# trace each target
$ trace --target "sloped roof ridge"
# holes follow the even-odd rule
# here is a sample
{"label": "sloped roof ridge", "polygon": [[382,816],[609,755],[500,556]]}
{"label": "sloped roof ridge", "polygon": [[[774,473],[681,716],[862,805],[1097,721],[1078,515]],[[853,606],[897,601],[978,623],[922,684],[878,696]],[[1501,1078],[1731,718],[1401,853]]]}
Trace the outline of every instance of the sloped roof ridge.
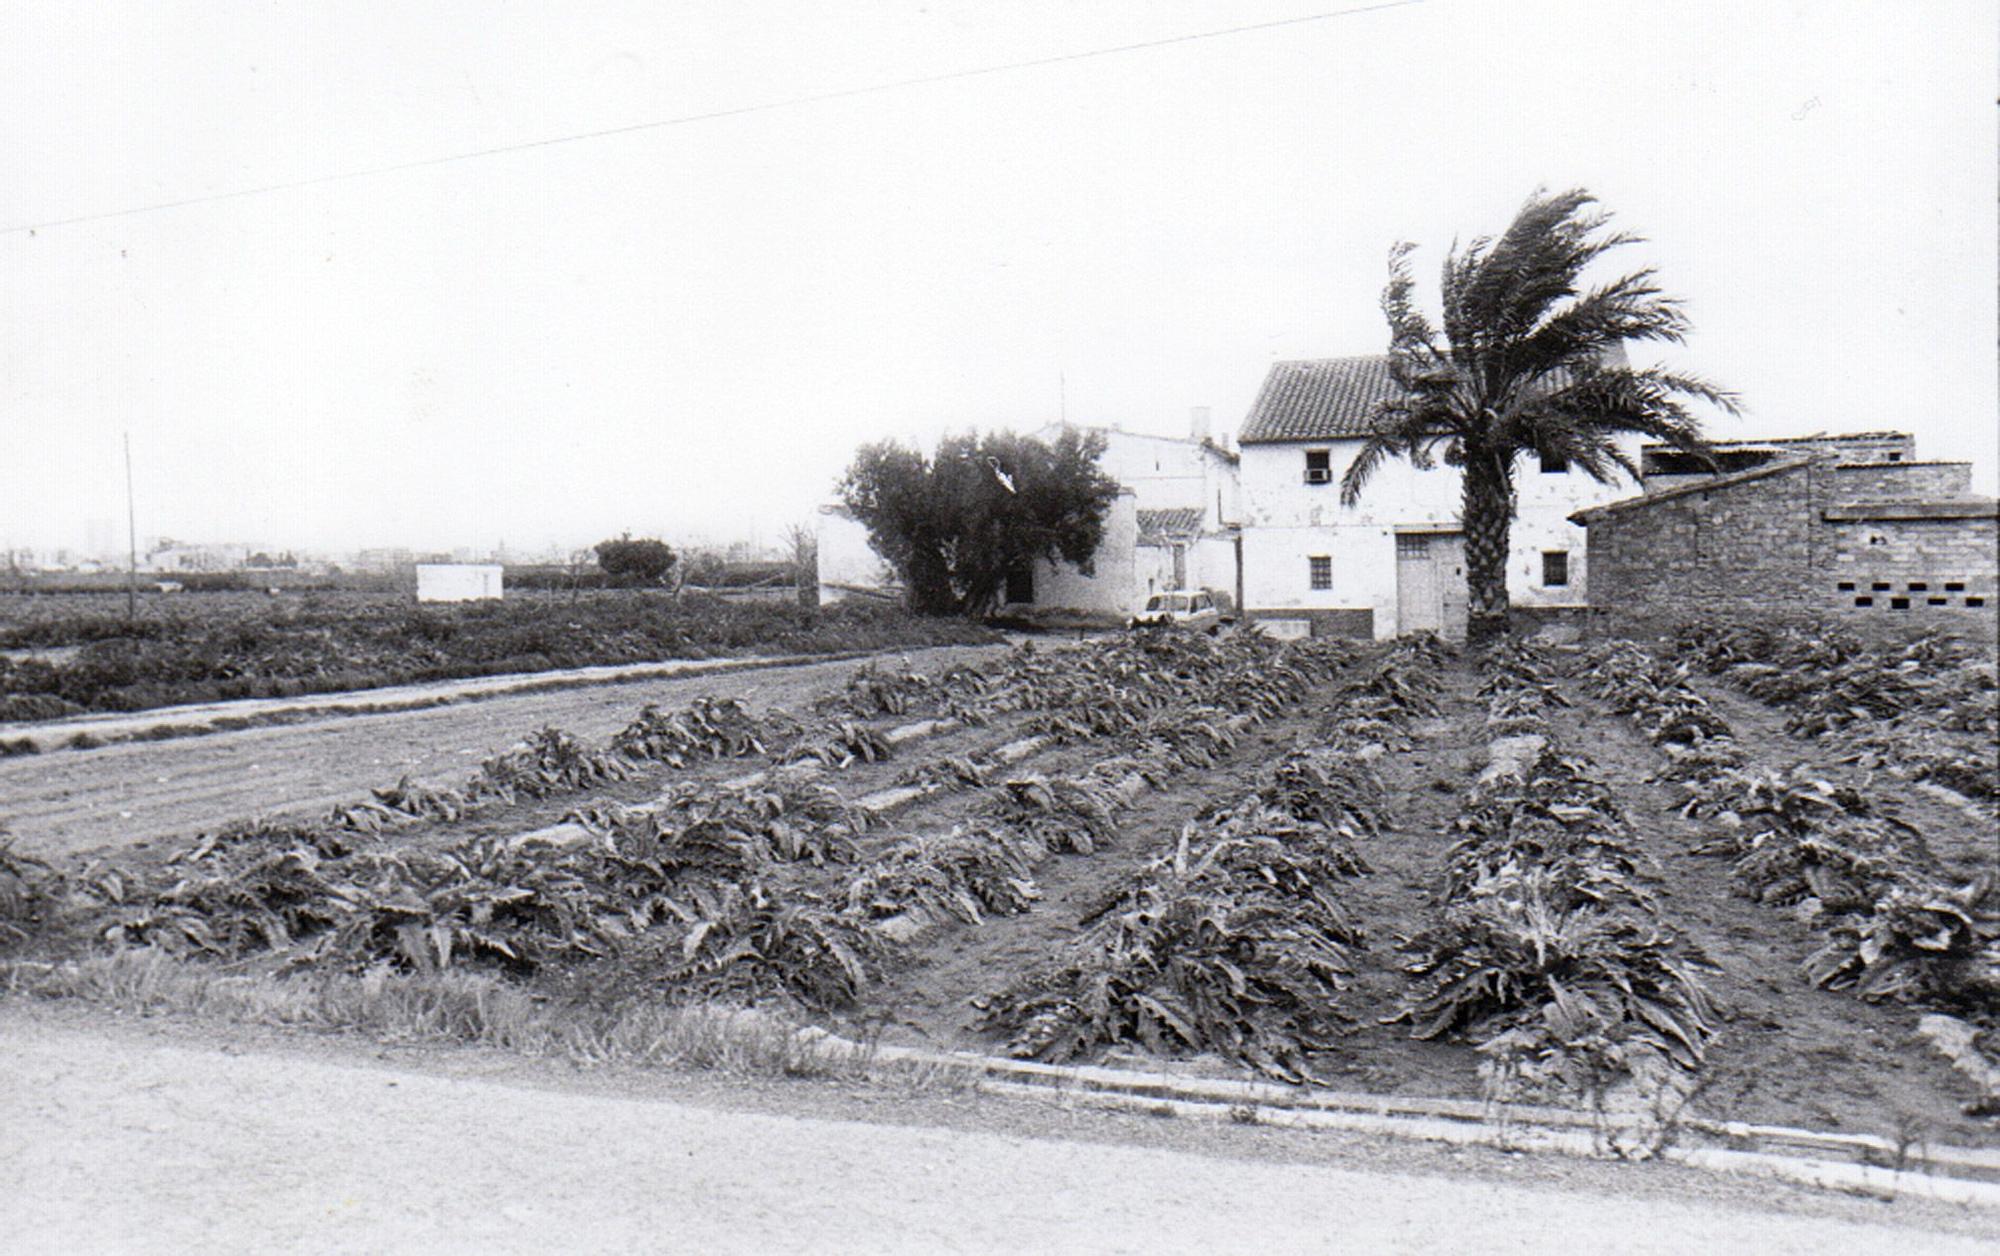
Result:
{"label": "sloped roof ridge", "polygon": [[1568,516],[1569,521],[1582,524],[1590,520],[1649,507],[1697,493],[1704,493],[1798,470],[1818,461],[1826,460],[1828,455],[1797,455],[1744,470],[1717,476],[1580,510]]}

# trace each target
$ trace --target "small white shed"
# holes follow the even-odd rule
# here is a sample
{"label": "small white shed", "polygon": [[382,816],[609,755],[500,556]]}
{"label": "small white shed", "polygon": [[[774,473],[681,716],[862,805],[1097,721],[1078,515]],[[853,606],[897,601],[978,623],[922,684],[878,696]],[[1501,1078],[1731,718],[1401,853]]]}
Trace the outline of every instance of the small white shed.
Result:
{"label": "small white shed", "polygon": [[416,568],[417,578],[417,598],[419,602],[454,602],[503,598],[502,566],[495,564],[418,564]]}

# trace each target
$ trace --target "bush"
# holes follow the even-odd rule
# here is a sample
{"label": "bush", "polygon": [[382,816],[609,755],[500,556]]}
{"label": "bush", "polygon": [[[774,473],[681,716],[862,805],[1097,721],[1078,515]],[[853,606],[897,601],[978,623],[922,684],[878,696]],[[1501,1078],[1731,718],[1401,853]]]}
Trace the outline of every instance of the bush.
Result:
{"label": "bush", "polygon": [[628,534],[618,539],[601,542],[594,548],[599,566],[615,587],[657,586],[663,582],[676,561],[676,556],[670,547],[656,539],[634,539]]}

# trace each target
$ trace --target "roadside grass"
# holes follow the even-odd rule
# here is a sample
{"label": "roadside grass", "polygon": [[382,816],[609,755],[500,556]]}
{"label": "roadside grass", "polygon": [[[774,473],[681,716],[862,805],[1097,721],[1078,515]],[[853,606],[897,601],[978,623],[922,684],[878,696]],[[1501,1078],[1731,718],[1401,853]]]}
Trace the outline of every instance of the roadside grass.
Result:
{"label": "roadside grass", "polygon": [[970,1081],[955,1071],[879,1061],[868,1051],[838,1050],[800,1031],[805,1025],[776,1011],[704,1003],[674,1004],[638,996],[588,1003],[552,999],[486,974],[450,970],[432,973],[301,974],[293,977],[222,971],[176,958],[154,948],[133,948],[54,963],[19,960],[0,963],[0,997],[74,1001],[137,1015],[176,1016],[222,1023],[363,1036],[386,1043],[474,1045],[538,1059],[558,1059],[589,1067],[618,1066],[707,1071],[743,1077],[895,1082],[908,1089],[964,1088]]}

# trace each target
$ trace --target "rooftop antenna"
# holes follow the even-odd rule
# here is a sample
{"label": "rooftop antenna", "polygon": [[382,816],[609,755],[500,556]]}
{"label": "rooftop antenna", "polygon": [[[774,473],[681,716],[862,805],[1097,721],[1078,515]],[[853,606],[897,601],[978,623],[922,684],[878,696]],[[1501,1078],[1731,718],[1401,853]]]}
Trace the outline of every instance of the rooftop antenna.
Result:
{"label": "rooftop antenna", "polygon": [[128,620],[136,620],[136,521],[129,430],[123,434],[128,506]]}

